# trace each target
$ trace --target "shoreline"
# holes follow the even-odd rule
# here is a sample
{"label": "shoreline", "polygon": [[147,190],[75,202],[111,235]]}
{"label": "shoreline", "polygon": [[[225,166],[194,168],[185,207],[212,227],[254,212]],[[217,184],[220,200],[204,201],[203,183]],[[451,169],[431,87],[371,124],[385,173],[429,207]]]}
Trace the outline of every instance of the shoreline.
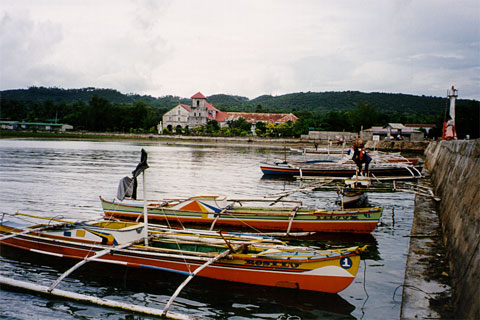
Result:
{"label": "shoreline", "polygon": [[[120,133],[98,132],[86,132],[76,131],[63,133],[55,132],[44,132],[0,130],[0,139],[15,138],[34,138],[76,140],[74,139],[117,140],[158,141],[177,143],[200,143],[208,145],[221,145],[254,146],[272,148],[285,148],[290,147],[298,149],[309,148],[315,148],[315,145],[325,148],[329,146],[329,141],[325,140],[320,140],[296,138],[278,138],[244,137],[224,137],[202,136],[164,135],[146,133]],[[430,141],[384,141],[376,142],[368,140],[365,146],[366,150],[377,150],[389,152],[406,152],[423,153],[428,145]],[[334,144],[330,144],[330,150],[342,149],[341,147]]]}
{"label": "shoreline", "polygon": [[[0,133],[0,139],[15,138],[37,138],[74,140],[77,139],[114,140],[121,140],[156,141],[193,143],[216,144],[242,145],[249,146],[258,146],[275,148],[294,147],[299,148],[310,147],[314,147],[314,141],[297,138],[271,138],[249,137],[223,137],[201,136],[162,135],[155,134],[123,133],[82,132],[70,132],[66,133],[19,131],[2,130]],[[329,142],[325,141],[324,143],[318,145],[327,146]]]}

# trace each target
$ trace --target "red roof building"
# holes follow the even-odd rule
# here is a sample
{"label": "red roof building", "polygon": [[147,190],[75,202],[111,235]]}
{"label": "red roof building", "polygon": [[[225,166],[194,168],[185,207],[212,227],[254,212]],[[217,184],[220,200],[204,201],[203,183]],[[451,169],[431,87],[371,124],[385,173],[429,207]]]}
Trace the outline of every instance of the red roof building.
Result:
{"label": "red roof building", "polygon": [[191,99],[206,99],[206,97],[200,92],[198,92],[192,96]]}
{"label": "red roof building", "polygon": [[276,123],[274,124],[284,123],[289,121],[294,122],[299,118],[292,114],[286,114],[264,113],[249,113],[231,112],[227,112],[227,121],[236,120],[241,117],[247,121],[251,123],[263,122],[266,123]]}
{"label": "red roof building", "polygon": [[226,126],[228,121],[232,121],[237,120],[241,117],[252,124],[252,131],[254,131],[257,122],[272,123],[276,124],[288,122],[289,121],[294,122],[298,119],[294,114],[254,113],[228,112],[221,111],[208,102],[206,97],[199,91],[191,97],[192,101],[192,106],[180,104],[165,113],[159,126],[159,132],[162,132],[164,128],[168,128],[171,132],[178,128],[186,128],[193,129],[194,127],[204,125],[209,121],[216,120],[221,127]]}

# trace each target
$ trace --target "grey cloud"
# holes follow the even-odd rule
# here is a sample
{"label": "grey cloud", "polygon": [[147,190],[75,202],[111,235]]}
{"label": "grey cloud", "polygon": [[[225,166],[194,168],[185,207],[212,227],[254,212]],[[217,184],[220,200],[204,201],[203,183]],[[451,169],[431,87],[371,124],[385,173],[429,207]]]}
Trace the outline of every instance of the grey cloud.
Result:
{"label": "grey cloud", "polygon": [[45,22],[35,22],[24,16],[15,16],[8,13],[3,13],[0,22],[0,43],[2,78],[2,82],[13,88],[17,86],[22,87],[30,85],[26,81],[32,82],[42,77],[49,77],[45,71],[51,71],[52,66],[48,64],[47,59],[54,51],[56,46],[62,41],[62,34],[59,26],[47,21]]}

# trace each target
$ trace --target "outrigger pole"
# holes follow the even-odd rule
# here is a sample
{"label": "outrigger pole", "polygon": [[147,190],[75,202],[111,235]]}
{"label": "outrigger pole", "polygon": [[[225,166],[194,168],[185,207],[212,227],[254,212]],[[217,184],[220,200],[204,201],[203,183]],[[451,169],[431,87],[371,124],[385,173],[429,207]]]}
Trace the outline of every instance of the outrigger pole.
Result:
{"label": "outrigger pole", "polygon": [[116,247],[108,248],[104,250],[98,252],[94,255],[90,257],[86,257],[82,260],[66,271],[48,288],[48,292],[50,292],[66,277],[74,271],[86,263],[90,261],[94,261],[116,249],[122,249],[127,247],[130,246],[138,240],[136,240],[121,245]]}
{"label": "outrigger pole", "polygon": [[49,291],[48,287],[31,283],[8,278],[0,275],[0,285],[2,285],[2,289],[6,287],[19,288],[25,290],[47,295],[52,295],[58,297],[74,300],[83,303],[88,303],[106,307],[141,313],[156,316],[163,316],[170,319],[187,320],[193,320],[198,318],[173,312],[164,313],[164,310],[131,304],[82,294],[56,289]]}
{"label": "outrigger pole", "polygon": [[200,266],[192,272],[176,290],[172,296],[171,296],[164,309],[163,310],[162,315],[167,315],[168,310],[176,297],[177,297],[180,292],[193,278],[194,277],[201,271],[209,265],[220,259],[225,257],[234,252],[240,249],[246,245],[247,244],[241,244],[235,248],[231,247],[225,251],[221,253],[216,256],[211,258],[206,262],[202,265]]}

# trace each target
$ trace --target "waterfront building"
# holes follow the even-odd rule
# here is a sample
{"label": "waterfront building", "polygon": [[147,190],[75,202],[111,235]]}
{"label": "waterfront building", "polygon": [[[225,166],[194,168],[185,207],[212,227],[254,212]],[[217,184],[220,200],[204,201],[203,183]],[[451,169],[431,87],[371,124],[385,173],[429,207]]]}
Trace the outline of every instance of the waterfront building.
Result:
{"label": "waterfront building", "polygon": [[49,123],[37,122],[10,121],[0,121],[0,128],[6,130],[27,130],[32,131],[30,130],[47,131],[57,131],[64,132],[68,130],[73,130],[73,126],[68,124]]}
{"label": "waterfront building", "polygon": [[228,126],[228,121],[234,121],[243,118],[248,122],[252,124],[252,132],[254,132],[258,122],[271,123],[278,124],[290,121],[294,122],[298,119],[294,114],[258,113],[228,112],[221,111],[208,102],[206,97],[199,91],[191,97],[192,101],[192,105],[179,104],[164,114],[161,121],[158,126],[158,132],[162,133],[164,128],[172,132],[178,129],[192,129],[197,126],[205,125],[209,121],[216,120],[220,127]]}

